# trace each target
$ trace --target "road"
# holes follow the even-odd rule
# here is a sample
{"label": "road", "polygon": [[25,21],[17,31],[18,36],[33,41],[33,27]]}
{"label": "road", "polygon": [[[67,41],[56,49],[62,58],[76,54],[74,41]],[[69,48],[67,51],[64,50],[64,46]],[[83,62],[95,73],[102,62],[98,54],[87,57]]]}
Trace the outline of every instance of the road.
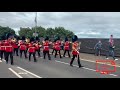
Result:
{"label": "road", "polygon": [[[81,64],[85,67],[79,68],[78,69],[78,65],[76,59],[73,64],[75,66],[71,67],[70,68],[69,63],[71,59],[67,57],[60,59],[59,56],[56,58],[55,59],[53,55],[51,55],[51,61],[46,58],[44,61],[43,57],[37,58],[38,61],[36,62],[33,61],[33,59],[32,57],[30,62],[28,59],[20,58],[18,56],[14,56],[14,65],[6,64],[5,60],[0,61],[0,78],[119,78],[120,76],[120,67],[117,67],[117,71],[113,73],[109,74],[101,74],[97,72],[96,71],[96,63],[91,60],[92,61],[85,59],[87,60],[83,59],[81,60]],[[111,68],[113,67],[111,66],[110,66]],[[9,62],[10,64],[10,61]]]}

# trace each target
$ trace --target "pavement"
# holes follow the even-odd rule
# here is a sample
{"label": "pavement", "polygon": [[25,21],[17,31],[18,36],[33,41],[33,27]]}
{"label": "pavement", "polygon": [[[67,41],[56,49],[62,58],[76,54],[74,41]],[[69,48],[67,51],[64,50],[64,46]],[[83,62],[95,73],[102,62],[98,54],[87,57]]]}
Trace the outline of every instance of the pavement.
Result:
{"label": "pavement", "polygon": [[[46,59],[42,59],[44,58],[42,57],[37,57],[37,62],[34,62],[33,58],[32,57],[30,62],[29,60],[24,58],[24,54],[22,59],[18,56],[14,56],[14,65],[6,64],[5,60],[0,60],[0,78],[119,78],[120,76],[120,71],[119,67],[120,59],[118,61],[114,61],[117,63],[116,68],[116,72],[113,72],[109,74],[102,74],[98,72],[96,72],[96,60],[105,60],[105,56],[95,56],[91,54],[80,53],[81,59],[81,64],[85,67],[79,68],[78,69],[78,65],[76,60],[74,61],[73,66],[72,68],[69,64],[69,63],[71,59],[72,58],[68,58],[67,56],[60,59],[58,55],[56,59],[52,54],[51,56],[51,60],[48,60],[47,56],[46,55]],[[110,67],[108,68],[113,69],[113,66],[111,65],[108,66]],[[42,56],[42,52],[41,51],[41,56]],[[103,64],[98,64],[101,65]],[[9,62],[10,64],[10,61]]]}

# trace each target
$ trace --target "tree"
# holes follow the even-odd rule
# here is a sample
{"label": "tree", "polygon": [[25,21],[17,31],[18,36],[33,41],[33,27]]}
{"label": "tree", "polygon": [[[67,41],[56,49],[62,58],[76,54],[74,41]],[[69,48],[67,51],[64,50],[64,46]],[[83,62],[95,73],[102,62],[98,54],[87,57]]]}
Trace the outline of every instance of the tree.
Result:
{"label": "tree", "polygon": [[62,37],[60,38],[65,38],[67,36],[69,38],[70,38],[75,34],[71,31],[67,30],[63,27],[55,27],[55,33],[59,35],[60,36]]}
{"label": "tree", "polygon": [[52,38],[53,38],[55,34],[55,30],[52,28],[47,28],[46,32],[46,36],[47,35]]}
{"label": "tree", "polygon": [[20,28],[19,35],[22,36],[33,37],[33,33],[36,33],[34,32],[38,33],[38,37],[42,37],[49,36],[50,38],[54,38],[55,35],[59,35],[62,39],[66,37],[66,35],[69,39],[70,38],[75,34],[72,32],[73,31],[67,30],[63,27],[47,28],[46,30],[44,27],[39,26],[37,27],[33,27],[32,29],[28,28]]}
{"label": "tree", "polygon": [[18,32],[20,36],[32,37],[31,36],[31,32],[32,30],[28,27],[29,28],[24,28],[20,27],[20,31]]}
{"label": "tree", "polygon": [[38,34],[38,37],[44,37],[46,34],[46,29],[40,26],[38,27],[33,27],[32,29],[32,33],[35,33],[35,30]]}
{"label": "tree", "polygon": [[8,27],[4,27],[0,26],[0,37],[8,33],[10,33],[14,35],[15,35],[15,31],[12,29]]}

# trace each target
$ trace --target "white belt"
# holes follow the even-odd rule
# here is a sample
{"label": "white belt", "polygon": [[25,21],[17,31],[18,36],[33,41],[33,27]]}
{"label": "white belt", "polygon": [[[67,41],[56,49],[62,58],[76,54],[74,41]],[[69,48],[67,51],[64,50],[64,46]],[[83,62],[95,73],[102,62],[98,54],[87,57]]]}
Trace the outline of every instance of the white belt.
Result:
{"label": "white belt", "polygon": [[6,46],[2,46],[0,47],[4,47]]}
{"label": "white belt", "polygon": [[43,46],[46,47],[50,47],[48,46]]}
{"label": "white belt", "polygon": [[7,47],[13,47],[11,46],[4,46]]}
{"label": "white belt", "polygon": [[64,47],[68,47],[70,46],[66,46]]}

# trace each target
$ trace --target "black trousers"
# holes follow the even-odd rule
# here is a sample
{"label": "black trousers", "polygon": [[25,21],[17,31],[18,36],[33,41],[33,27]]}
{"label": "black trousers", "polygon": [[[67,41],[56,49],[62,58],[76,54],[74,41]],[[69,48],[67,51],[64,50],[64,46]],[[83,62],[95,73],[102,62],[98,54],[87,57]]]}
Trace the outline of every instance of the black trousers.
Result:
{"label": "black trousers", "polygon": [[36,53],[37,51],[39,58],[40,56],[40,49],[36,50]]}
{"label": "black trousers", "polygon": [[64,50],[64,54],[63,57],[65,57],[66,52],[68,52],[68,56],[71,57],[70,54],[69,50]]}
{"label": "black trousers", "polygon": [[5,51],[1,50],[0,53],[1,61],[3,58],[3,54],[5,59]]}
{"label": "black trousers", "polygon": [[57,55],[57,51],[59,54],[60,58],[62,58],[60,50],[55,50],[55,59]]}
{"label": "black trousers", "polygon": [[26,51],[27,50],[20,50],[20,59],[22,56],[23,51],[24,53],[25,58],[27,58]]}
{"label": "black trousers", "polygon": [[18,48],[14,48],[14,55],[16,53],[17,56],[19,56],[18,53]]}
{"label": "black trousers", "polygon": [[46,53],[48,55],[48,59],[51,60],[51,58],[49,52],[50,51],[43,51],[44,59],[46,58]]}
{"label": "black trousers", "polygon": [[81,65],[79,55],[73,55],[72,59],[71,60],[70,65],[72,65],[75,58],[76,57],[78,62],[78,66],[81,67]]}
{"label": "black trousers", "polygon": [[55,50],[53,47],[52,56]]}
{"label": "black trousers", "polygon": [[31,61],[31,55],[33,55],[34,61],[35,63],[37,61],[35,56],[35,52],[33,53],[29,52],[29,61]]}
{"label": "black trousers", "polygon": [[13,62],[13,52],[6,52],[5,56],[6,55],[5,59],[6,61],[6,63],[8,63],[9,57],[10,55],[11,63],[12,66]]}

